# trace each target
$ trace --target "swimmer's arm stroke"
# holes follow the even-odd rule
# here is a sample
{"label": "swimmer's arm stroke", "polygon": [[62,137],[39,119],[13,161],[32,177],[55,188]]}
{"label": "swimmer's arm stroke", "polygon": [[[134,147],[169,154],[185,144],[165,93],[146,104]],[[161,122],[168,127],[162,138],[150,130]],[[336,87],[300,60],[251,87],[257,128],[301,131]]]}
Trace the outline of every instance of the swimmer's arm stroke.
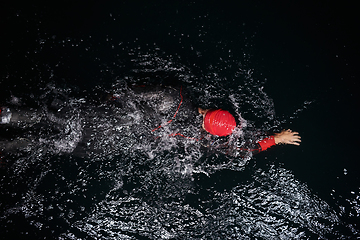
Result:
{"label": "swimmer's arm stroke", "polygon": [[298,132],[293,132],[292,130],[288,129],[289,130],[284,130],[279,133],[274,134],[274,138],[275,142],[276,145],[281,144],[290,144],[299,146],[301,142],[301,137],[300,137]]}
{"label": "swimmer's arm stroke", "polygon": [[[272,135],[257,142],[257,147],[251,150],[254,153],[258,153],[266,150],[276,145],[285,144],[290,144],[299,146],[301,142],[301,137],[300,137],[298,132],[293,132],[292,130],[288,129],[289,130],[284,130],[279,133],[276,133]],[[241,150],[245,150],[247,149],[241,148],[238,149]]]}

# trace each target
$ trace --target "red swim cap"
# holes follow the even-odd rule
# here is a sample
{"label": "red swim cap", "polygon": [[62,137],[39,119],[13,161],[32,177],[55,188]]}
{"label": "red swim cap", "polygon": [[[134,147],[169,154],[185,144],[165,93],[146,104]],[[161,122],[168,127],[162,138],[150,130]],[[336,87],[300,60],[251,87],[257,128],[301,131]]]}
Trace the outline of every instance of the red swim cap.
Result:
{"label": "red swim cap", "polygon": [[210,110],[206,113],[204,121],[204,126],[205,130],[209,132],[211,134],[219,136],[225,136],[230,135],[236,126],[236,122],[235,119],[232,114],[225,110],[219,109],[215,110]]}

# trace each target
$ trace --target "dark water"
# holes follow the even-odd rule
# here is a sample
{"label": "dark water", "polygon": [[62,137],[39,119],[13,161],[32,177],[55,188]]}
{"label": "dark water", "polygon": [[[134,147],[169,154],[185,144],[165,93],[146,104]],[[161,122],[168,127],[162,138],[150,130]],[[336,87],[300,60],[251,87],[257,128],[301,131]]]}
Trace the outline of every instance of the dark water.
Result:
{"label": "dark water", "polygon": [[[354,7],[303,3],[281,4],[196,2],[160,2],[103,3],[43,5],[2,5],[2,27],[1,40],[3,64],[1,68],[1,104],[18,108],[37,108],[43,120],[31,126],[11,127],[1,126],[1,139],[30,143],[1,154],[1,238],[6,239],[355,239],[359,237],[359,165],[357,155],[358,134],[356,114],[359,107],[357,58],[359,51],[356,33],[357,19]],[[198,136],[201,119],[189,110],[181,112],[178,119],[194,115],[191,122],[175,122],[160,130],[161,138],[148,138],[146,133],[159,125],[158,119],[149,117],[137,104],[146,99],[136,98],[128,87],[134,85],[165,84],[186,89],[185,105],[191,102],[195,106],[224,108],[245,119],[247,126],[243,131],[275,132],[288,128],[299,131],[303,141],[301,146],[278,146],[254,156],[227,156],[221,153],[210,153],[195,140],[167,136],[177,130],[190,136]],[[127,106],[111,107],[101,100],[109,93],[127,97]],[[180,99],[176,94],[163,121],[171,117]],[[154,109],[159,98],[148,102],[146,106]]]}

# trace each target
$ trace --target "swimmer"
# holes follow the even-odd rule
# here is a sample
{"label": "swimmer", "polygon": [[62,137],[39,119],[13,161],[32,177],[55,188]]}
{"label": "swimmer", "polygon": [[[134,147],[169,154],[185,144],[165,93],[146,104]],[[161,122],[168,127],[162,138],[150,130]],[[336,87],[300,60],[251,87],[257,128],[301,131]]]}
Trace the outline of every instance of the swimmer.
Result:
{"label": "swimmer", "polygon": [[[149,128],[147,140],[151,141],[155,135],[156,139],[163,133],[159,133],[164,125],[169,124],[171,129],[180,129],[180,132],[175,132],[169,135],[174,137],[179,136],[198,141],[204,146],[220,150],[224,150],[227,154],[231,154],[229,148],[236,149],[236,146],[230,146],[226,138],[218,138],[215,136],[224,137],[232,134],[236,126],[236,122],[234,116],[225,110],[219,109],[204,109],[193,106],[190,98],[182,96],[181,90],[170,87],[142,87],[133,87],[132,90],[121,95],[112,95],[111,101],[101,107],[96,107],[88,106],[93,110],[89,111],[89,116],[83,116],[88,124],[83,126],[81,135],[83,142],[78,144],[77,152],[86,152],[80,147],[88,146],[87,140],[94,136],[99,136],[94,139],[100,139],[107,136],[102,136],[105,130],[99,131],[93,119],[102,119],[105,115],[114,120],[118,126],[127,126],[123,129],[130,129],[130,126],[143,126],[148,124]],[[0,130],[6,130],[8,136],[10,132],[4,128],[7,126],[23,129],[25,133],[29,129],[29,133],[34,132],[34,128],[40,129],[45,129],[47,123],[50,123],[50,129],[53,124],[56,130],[49,130],[55,132],[62,127],[66,130],[66,126],[55,125],[49,117],[53,119],[53,113],[45,115],[41,110],[0,107],[0,114]],[[301,139],[298,132],[294,132],[289,129],[272,135],[262,140],[251,140],[251,146],[241,149],[247,151],[249,150],[254,153],[264,151],[273,146],[281,144],[285,144],[300,145]],[[12,135],[7,139],[0,139],[0,151],[9,151],[13,149],[20,148],[32,142],[30,141],[14,141],[17,137]],[[199,127],[197,119],[197,110],[202,116],[202,127],[209,136],[205,138],[202,132],[197,137],[195,132]],[[63,113],[57,110],[56,113],[59,117],[68,118],[66,111]],[[171,115],[175,116],[163,125],[157,124],[162,122]],[[148,131],[140,131],[142,137]],[[184,132],[188,130],[187,126],[191,126],[192,131]],[[117,127],[106,124],[111,129]],[[93,149],[88,149],[85,151],[93,151]],[[175,97],[180,93],[180,98]],[[20,131],[12,131],[16,134]],[[180,99],[179,106],[177,104]],[[177,105],[177,109],[173,107]],[[176,111],[174,115],[174,108]],[[95,115],[99,117],[94,118]]]}

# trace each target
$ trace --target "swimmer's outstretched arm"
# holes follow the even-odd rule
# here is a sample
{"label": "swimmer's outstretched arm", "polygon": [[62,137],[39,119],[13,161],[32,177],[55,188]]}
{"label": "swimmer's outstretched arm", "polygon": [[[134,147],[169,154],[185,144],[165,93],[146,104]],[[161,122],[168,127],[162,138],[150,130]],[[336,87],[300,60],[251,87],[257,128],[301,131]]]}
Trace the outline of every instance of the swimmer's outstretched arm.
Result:
{"label": "swimmer's outstretched arm", "polygon": [[300,137],[298,132],[293,132],[292,130],[288,129],[289,130],[284,130],[279,133],[274,134],[274,138],[275,142],[276,145],[281,144],[285,144],[300,145],[301,141],[301,137]]}
{"label": "swimmer's outstretched arm", "polygon": [[258,142],[259,148],[259,152],[264,151],[273,146],[281,144],[285,144],[300,145],[301,141],[301,137],[300,137],[298,132],[292,132],[292,130],[288,129],[289,130],[284,130],[279,133],[276,133],[273,135]]}

